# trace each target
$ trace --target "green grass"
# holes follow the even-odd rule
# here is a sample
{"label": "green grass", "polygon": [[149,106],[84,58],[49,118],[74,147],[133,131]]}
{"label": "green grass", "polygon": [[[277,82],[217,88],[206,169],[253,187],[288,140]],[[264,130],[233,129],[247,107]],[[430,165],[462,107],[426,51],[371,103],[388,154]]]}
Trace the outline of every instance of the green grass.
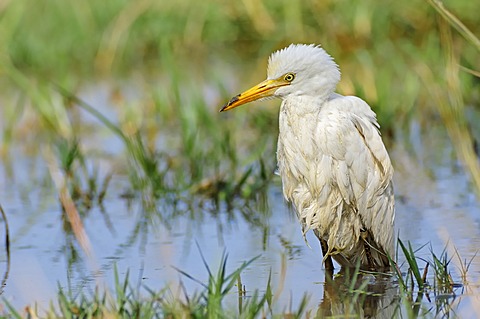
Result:
{"label": "green grass", "polygon": [[[329,2],[272,0],[225,3],[211,0],[198,2],[183,0],[174,2],[149,0],[73,1],[49,0],[33,4],[26,0],[15,0],[0,4],[0,76],[2,104],[0,111],[0,156],[5,164],[14,162],[10,150],[15,147],[25,156],[41,157],[45,164],[52,166],[51,180],[57,172],[62,177],[58,193],[64,209],[72,200],[75,206],[69,217],[63,216],[69,234],[82,232],[70,219],[82,218],[93,205],[103,206],[112,174],[128,176],[130,186],[124,197],[141,197],[145,213],[134,227],[129,243],[148,233],[154,219],[166,223],[176,216],[188,213],[177,207],[178,201],[197,207],[200,202],[213,202],[217,213],[224,209],[230,214],[236,209],[252,225],[266,228],[265,216],[259,216],[258,211],[265,212],[266,194],[275,167],[276,107],[253,106],[248,110],[231,114],[217,114],[219,107],[232,96],[265,77],[266,58],[272,51],[294,42],[320,43],[334,56],[342,70],[341,93],[358,95],[368,101],[378,115],[383,134],[388,141],[407,131],[411,120],[416,121],[426,130],[433,120],[444,123],[460,160],[471,175],[473,184],[480,190],[480,170],[466,111],[478,105],[479,44],[478,3],[474,1],[400,1]],[[244,266],[229,274],[225,273],[226,256],[215,276],[207,266],[209,280],[201,291],[181,301],[169,298],[167,289],[142,294],[129,286],[128,276],[122,283],[116,272],[114,298],[102,291],[90,296],[71,296],[68,291],[59,291],[58,306],[50,310],[51,315],[87,317],[110,315],[121,317],[136,315],[155,316],[160,312],[166,316],[217,317],[227,316],[231,310],[223,309],[223,298],[234,290]],[[401,295],[409,316],[429,314],[421,302],[432,291],[436,294],[450,294],[456,286],[450,274],[450,260],[444,251],[439,256],[433,252],[428,263],[416,257],[417,251],[408,243],[399,242],[406,263],[396,268]],[[107,154],[94,142],[97,152],[85,153],[85,143],[106,131],[121,141],[122,148],[112,161],[112,173],[100,173],[96,162]],[[240,298],[239,314],[246,318],[273,311],[270,280],[264,293],[256,291],[248,298]],[[349,312],[355,312],[357,301],[367,299],[368,277],[354,277],[343,282],[341,297],[350,302]],[[85,91],[101,92],[95,86],[108,82],[107,102],[86,102]],[[439,305],[434,315],[448,313],[449,299]],[[305,313],[303,301],[289,316],[298,317]],[[97,121],[93,128],[83,119],[87,113]],[[10,308],[12,318],[22,316]],[[127,97],[132,92],[139,96],[132,100]],[[434,279],[427,280],[431,271]]]}
{"label": "green grass", "polygon": [[[236,198],[249,198],[266,186],[272,176],[273,166],[268,173],[264,162],[260,159],[257,164],[246,168],[244,172],[237,173],[240,169],[238,165],[239,160],[236,149],[232,142],[230,130],[221,122],[214,122],[205,109],[196,106],[189,110],[197,113],[187,115],[193,120],[180,119],[181,127],[181,143],[178,151],[182,153],[181,158],[175,160],[172,153],[158,153],[146,144],[139,130],[132,135],[123,131],[120,124],[115,124],[92,106],[60,87],[58,89],[65,98],[92,115],[115,134],[123,143],[127,152],[130,165],[129,171],[133,189],[140,192],[148,205],[154,205],[154,201],[166,193],[181,193],[186,191],[214,198],[217,202],[221,200],[229,203]],[[72,175],[71,168],[73,161],[77,158],[81,161],[78,142],[74,140],[70,146],[62,142],[58,145],[62,166],[68,175]],[[209,140],[201,140],[202,136],[208,136]],[[197,129],[192,132],[192,126]],[[192,121],[199,122],[195,125]]]}
{"label": "green grass", "polygon": [[[6,308],[0,315],[12,318],[38,317],[45,318],[183,318],[257,318],[267,315],[271,317],[281,317],[286,314],[291,318],[301,318],[306,306],[306,296],[302,299],[297,309],[285,311],[281,313],[274,313],[272,309],[272,301],[268,293],[262,293],[257,289],[248,292],[248,297],[240,293],[237,283],[241,282],[240,277],[243,270],[253,263],[256,258],[244,263],[230,274],[226,270],[228,255],[224,254],[221,259],[218,271],[213,273],[202,254],[202,259],[208,274],[207,284],[194,278],[180,269],[176,269],[188,279],[197,282],[203,288],[198,292],[190,294],[185,291],[183,296],[179,296],[167,287],[155,291],[147,287],[138,288],[138,284],[133,287],[129,280],[128,271],[124,279],[120,279],[117,268],[114,268],[114,287],[113,291],[98,289],[91,295],[80,294],[76,295],[59,287],[57,300],[51,303],[50,307],[43,315],[36,307],[26,307],[23,312],[15,309],[8,301],[4,300]],[[239,292],[237,310],[225,306],[225,299],[235,293],[238,287]],[[269,280],[265,291],[271,291]]]}
{"label": "green grass", "polygon": [[100,179],[98,169],[94,166],[89,169],[85,156],[80,148],[80,142],[75,138],[68,140],[60,138],[53,142],[54,148],[54,153],[58,160],[58,164],[61,171],[64,175],[71,195],[77,206],[81,206],[87,209],[91,208],[94,204],[103,205],[103,201],[106,195],[108,187],[112,174],[106,176]]}
{"label": "green grass", "polygon": [[[435,2],[417,0],[401,3],[394,1],[354,4],[343,1],[321,5],[308,1],[261,1],[253,11],[245,2],[224,4],[207,1],[199,3],[183,0],[174,5],[148,0],[133,3],[118,0],[100,4],[95,1],[85,1],[80,5],[69,1],[49,0],[35,6],[28,5],[28,0],[8,2],[2,9],[2,30],[0,38],[4,44],[0,62],[9,82],[21,87],[30,96],[35,96],[37,89],[27,82],[52,80],[65,86],[75,86],[98,76],[128,75],[138,68],[146,74],[169,74],[174,95],[180,94],[179,84],[186,75],[178,72],[179,67],[187,65],[193,53],[197,62],[188,72],[202,81],[211,81],[211,67],[218,64],[217,60],[235,64],[246,58],[251,67],[264,65],[267,56],[271,51],[291,42],[321,42],[337,59],[342,68],[344,81],[340,85],[341,92],[358,94],[372,104],[386,129],[394,124],[396,118],[408,119],[411,113],[417,113],[430,98],[427,91],[422,89],[416,69],[422,65],[437,73],[443,70],[442,52],[435,8],[460,32],[454,35],[454,44],[463,66],[477,71],[478,27],[474,13],[477,7],[474,1],[447,1],[444,7],[459,13],[455,18]],[[472,85],[473,76],[464,73],[461,83],[467,87]],[[465,90],[464,95],[468,101],[479,99]],[[254,72],[259,75],[265,72]]]}
{"label": "green grass", "polygon": [[[52,83],[66,89],[69,95],[81,98],[79,90],[100,78],[115,82],[118,77],[135,79],[137,89],[143,97],[133,105],[120,98],[117,108],[126,114],[118,123],[107,125],[123,142],[135,169],[131,179],[134,189],[149,189],[152,198],[180,183],[185,189],[193,185],[201,189],[207,185],[224,192],[226,198],[254,192],[258,187],[239,192],[236,186],[223,188],[223,183],[235,180],[235,184],[242,184],[244,175],[254,180],[263,178],[259,157],[265,150],[274,150],[275,121],[265,119],[274,117],[275,110],[229,116],[215,114],[217,108],[232,95],[263,78],[267,55],[290,42],[319,42],[335,57],[343,72],[343,79],[339,86],[340,93],[358,95],[368,101],[377,113],[385,137],[405,128],[412,119],[423,122],[433,120],[432,113],[438,113],[447,126],[461,158],[478,186],[480,182],[480,170],[472,158],[472,139],[468,135],[463,105],[480,101],[475,89],[475,73],[478,69],[478,28],[475,2],[464,1],[446,2],[443,7],[436,2],[413,0],[407,3],[392,1],[356,4],[340,1],[322,5],[307,1],[261,1],[254,10],[245,2],[221,4],[210,1],[198,3],[182,0],[173,5],[149,0],[131,2],[118,0],[100,4],[92,0],[80,4],[56,0],[30,6],[26,0],[7,2],[2,8],[0,71],[3,76],[3,93],[7,101],[2,118],[3,156],[8,156],[8,147],[19,138],[22,118],[28,114],[36,114],[28,136],[47,144],[56,134],[69,141],[75,137],[81,139],[69,101],[63,101]],[[180,138],[173,152],[159,152],[155,146],[167,131]],[[206,87],[215,92],[216,98],[206,99],[204,93]],[[246,146],[245,153],[250,157],[237,155],[240,146]],[[447,38],[441,28],[454,29]],[[228,73],[222,70],[226,64],[233,64]],[[268,170],[275,165],[271,162],[264,162]],[[178,176],[168,176],[171,170],[177,171]],[[452,125],[452,104],[456,121]],[[238,130],[249,133],[239,137]],[[22,97],[15,99],[19,91]]]}
{"label": "green grass", "polygon": [[[405,260],[405,266],[396,263],[392,263],[400,289],[400,296],[409,317],[428,317],[432,315],[436,317],[440,316],[447,317],[452,316],[456,317],[456,310],[453,306],[458,293],[464,289],[464,282],[468,287],[469,283],[464,280],[463,283],[454,281],[454,277],[459,278],[458,272],[466,274],[468,266],[462,269],[453,270],[451,260],[448,256],[446,247],[439,256],[430,248],[430,256],[427,260],[418,256],[419,251],[423,249],[425,245],[416,249],[413,248],[410,242],[406,245],[400,240],[397,240]],[[453,271],[458,273],[452,275]],[[431,304],[435,306],[430,308]]]}
{"label": "green grass", "polygon": [[[178,318],[305,318],[347,318],[372,315],[414,318],[420,317],[441,316],[456,317],[455,291],[463,286],[453,282],[451,274],[451,264],[444,250],[439,258],[432,252],[430,257],[432,265],[433,275],[428,274],[428,263],[421,276],[420,264],[427,262],[416,255],[420,249],[414,250],[410,244],[406,246],[399,241],[406,263],[405,267],[400,264],[393,263],[399,271],[396,275],[364,272],[357,269],[344,269],[323,284],[324,298],[318,306],[308,304],[308,293],[303,296],[299,303],[288,308],[278,303],[278,297],[273,292],[272,285],[281,285],[281,283],[272,283],[270,276],[264,288],[242,286],[241,274],[248,267],[255,267],[257,257],[243,263],[231,272],[227,272],[228,255],[224,253],[219,262],[218,268],[215,272],[200,252],[208,277],[205,281],[195,278],[181,269],[175,268],[186,279],[197,283],[200,288],[193,292],[185,290],[185,286],[180,282],[181,292],[173,292],[169,286],[153,289],[130,282],[128,271],[122,280],[115,266],[114,271],[113,290],[98,288],[88,295],[81,292],[74,296],[71,291],[59,287],[57,300],[52,301],[46,312],[38,310],[37,306],[27,307],[21,311],[14,308],[7,300],[3,300],[5,307],[0,315],[9,318],[39,317],[44,318]],[[231,303],[237,299],[236,305]]]}

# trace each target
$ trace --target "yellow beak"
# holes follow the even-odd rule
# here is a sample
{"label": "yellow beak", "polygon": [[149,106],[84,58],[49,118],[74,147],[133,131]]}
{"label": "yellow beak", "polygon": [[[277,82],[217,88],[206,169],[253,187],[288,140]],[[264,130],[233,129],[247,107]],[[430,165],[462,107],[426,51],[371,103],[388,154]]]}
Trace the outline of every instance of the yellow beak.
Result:
{"label": "yellow beak", "polygon": [[266,80],[247,90],[246,91],[235,96],[227,103],[223,106],[220,112],[227,111],[234,108],[252,101],[258,100],[258,99],[272,96],[277,88],[288,85],[291,83],[281,78],[278,79]]}

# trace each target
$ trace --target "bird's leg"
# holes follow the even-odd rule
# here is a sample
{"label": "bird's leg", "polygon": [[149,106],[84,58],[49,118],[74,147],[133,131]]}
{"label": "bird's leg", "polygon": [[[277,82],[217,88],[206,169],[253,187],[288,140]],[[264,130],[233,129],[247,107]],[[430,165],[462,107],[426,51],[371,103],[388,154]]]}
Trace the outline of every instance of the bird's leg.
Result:
{"label": "bird's leg", "polygon": [[333,276],[333,272],[334,268],[332,259],[331,257],[328,253],[329,251],[327,241],[323,239],[318,230],[314,230],[314,233],[319,240],[322,251],[324,264],[325,265],[325,269],[328,275],[331,277]]}
{"label": "bird's leg", "polygon": [[323,256],[324,260],[325,268],[328,272],[333,272],[334,268],[332,259],[330,255],[328,255],[328,245],[326,240],[319,238],[321,246]]}
{"label": "bird's leg", "polygon": [[368,241],[368,239],[369,235],[367,230],[361,229],[361,236],[363,240],[363,242],[366,258],[367,256],[368,267],[372,270],[376,269],[375,268],[375,263],[370,249],[370,245]]}

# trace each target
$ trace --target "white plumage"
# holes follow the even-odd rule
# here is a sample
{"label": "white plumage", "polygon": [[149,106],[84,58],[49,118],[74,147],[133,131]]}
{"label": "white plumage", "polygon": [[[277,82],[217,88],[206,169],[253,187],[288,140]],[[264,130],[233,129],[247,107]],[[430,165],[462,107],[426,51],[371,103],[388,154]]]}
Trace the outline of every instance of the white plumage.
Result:
{"label": "white plumage", "polygon": [[326,268],[334,268],[330,256],[343,266],[353,267],[360,263],[363,268],[377,269],[389,266],[387,254],[393,257],[394,219],[394,199],[392,182],[393,170],[389,157],[381,138],[375,114],[366,102],[356,97],[333,93],[340,78],[338,67],[330,56],[321,47],[312,45],[292,45],[270,55],[266,80],[231,99],[220,111],[225,111],[254,100],[273,96],[283,99],[280,109],[277,158],[285,199],[293,204],[304,233],[312,229],[320,240]]}

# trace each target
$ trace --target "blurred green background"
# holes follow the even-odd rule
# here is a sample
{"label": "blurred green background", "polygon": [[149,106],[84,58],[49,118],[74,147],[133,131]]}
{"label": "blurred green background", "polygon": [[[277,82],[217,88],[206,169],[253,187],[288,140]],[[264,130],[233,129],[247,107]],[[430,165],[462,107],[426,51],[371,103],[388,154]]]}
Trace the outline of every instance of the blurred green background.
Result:
{"label": "blurred green background", "polygon": [[[478,13],[480,9],[478,1],[457,0],[441,3],[428,0],[392,1],[328,1],[248,0],[227,2],[218,0],[198,1],[125,0],[87,1],[48,0],[35,2],[25,0],[3,1],[0,5],[0,69],[2,89],[1,131],[4,143],[0,151],[4,155],[15,138],[36,139],[45,128],[70,139],[77,132],[63,102],[59,101],[54,85],[58,85],[75,94],[107,82],[113,87],[110,93],[117,106],[119,121],[132,132],[145,129],[153,140],[157,126],[176,124],[184,129],[205,125],[214,125],[218,118],[215,112],[231,96],[264,78],[267,57],[270,53],[291,43],[320,43],[337,61],[343,73],[338,92],[347,95],[358,95],[367,101],[377,113],[385,137],[408,127],[408,123],[413,117],[426,126],[431,120],[455,121],[449,133],[452,138],[467,139],[459,158],[472,162],[474,139],[470,136],[471,126],[465,118],[464,105],[473,106],[477,111],[480,98],[479,81],[480,57]],[[272,114],[277,108],[257,108],[257,117],[236,115],[235,122],[240,126],[250,123],[263,134],[276,130]],[[122,96],[132,88],[141,96],[134,105],[125,101]],[[22,121],[27,111],[33,114],[26,129]],[[470,162],[470,170],[478,170]],[[455,18],[444,19],[449,13]],[[442,12],[443,5],[449,12]]]}
{"label": "blurred green background", "polygon": [[[0,28],[0,70],[8,85],[13,85],[28,91],[35,88],[26,83],[51,81],[72,86],[85,84],[94,79],[153,75],[170,77],[174,67],[182,71],[181,77],[194,77],[199,81],[212,82],[212,69],[221,67],[222,63],[239,65],[239,71],[228,76],[251,80],[253,77],[240,70],[258,69],[254,78],[263,75],[267,56],[273,51],[291,43],[319,43],[336,58],[343,72],[343,79],[339,89],[343,94],[355,94],[364,98],[375,108],[384,126],[402,120],[421,105],[423,113],[433,103],[424,82],[431,80],[441,82],[446,62],[439,25],[443,20],[427,0],[397,1],[255,1],[251,0],[235,1],[156,1],[152,0],[132,1],[113,0],[105,1],[72,1],[50,0],[35,2],[19,0],[2,2],[0,6],[1,21]],[[454,52],[462,67],[479,70],[478,48],[454,31],[451,38]],[[452,1],[443,2],[474,34],[478,34],[478,12],[480,5],[477,1]],[[479,102],[478,90],[472,89],[478,79],[466,72],[460,72],[463,96],[468,103]],[[430,71],[433,78],[426,78],[425,69]],[[238,91],[249,84],[241,84]]]}

